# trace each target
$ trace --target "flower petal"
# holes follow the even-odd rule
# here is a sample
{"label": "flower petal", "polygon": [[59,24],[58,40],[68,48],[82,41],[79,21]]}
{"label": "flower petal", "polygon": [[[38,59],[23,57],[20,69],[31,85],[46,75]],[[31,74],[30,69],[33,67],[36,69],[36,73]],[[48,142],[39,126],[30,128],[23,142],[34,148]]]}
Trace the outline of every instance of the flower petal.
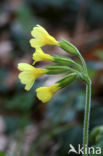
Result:
{"label": "flower petal", "polygon": [[33,85],[33,84],[35,81],[35,77],[32,72],[22,72],[19,74],[19,78],[21,82],[21,83],[26,85],[25,89],[28,90],[30,90]]}
{"label": "flower petal", "polygon": [[31,39],[30,42],[31,47],[33,47],[34,48],[43,46],[45,44],[39,39]]}
{"label": "flower petal", "polygon": [[35,68],[33,66],[26,63],[19,63],[18,65],[18,69],[21,71],[33,71]]}
{"label": "flower petal", "polygon": [[37,89],[36,90],[36,91],[38,99],[40,99],[43,103],[47,102],[52,98],[52,94],[49,90],[49,87],[41,87]]}

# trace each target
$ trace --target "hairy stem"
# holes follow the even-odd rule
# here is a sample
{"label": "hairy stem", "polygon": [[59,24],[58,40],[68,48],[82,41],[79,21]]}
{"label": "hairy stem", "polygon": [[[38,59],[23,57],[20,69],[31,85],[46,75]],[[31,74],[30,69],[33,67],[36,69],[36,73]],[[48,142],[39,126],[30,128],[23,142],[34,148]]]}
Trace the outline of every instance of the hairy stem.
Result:
{"label": "hairy stem", "polygon": [[82,56],[78,49],[75,47],[78,53],[80,59],[82,63],[84,72],[87,73],[89,73],[87,71],[87,67],[83,57]]}
{"label": "hairy stem", "polygon": [[90,114],[91,100],[91,82],[88,84],[86,84],[86,102],[85,109],[84,122],[83,137],[83,142],[84,152],[84,156],[88,156],[88,140],[89,126]]}

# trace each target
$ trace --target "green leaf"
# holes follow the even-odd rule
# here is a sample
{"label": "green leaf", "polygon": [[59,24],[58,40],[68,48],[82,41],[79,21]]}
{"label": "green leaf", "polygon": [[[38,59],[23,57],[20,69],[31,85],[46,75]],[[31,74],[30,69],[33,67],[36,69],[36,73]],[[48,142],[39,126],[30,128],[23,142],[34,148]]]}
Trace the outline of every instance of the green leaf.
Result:
{"label": "green leaf", "polygon": [[99,126],[95,127],[92,131],[90,135],[90,140],[98,142],[101,136],[102,134],[103,136],[103,126]]}
{"label": "green leaf", "polygon": [[[95,145],[91,147],[94,147],[95,151],[95,153],[97,152],[96,151],[98,147],[101,148],[101,154],[98,155],[103,156],[103,126],[99,126],[95,127],[92,131],[90,135],[90,140],[94,143],[95,141]],[[96,156],[99,154],[95,154],[93,152],[93,150],[90,155],[91,156]]]}
{"label": "green leaf", "polygon": [[13,98],[8,98],[6,99],[4,105],[5,103],[4,107],[5,105],[5,108],[12,109],[18,109],[16,110],[26,111],[30,110],[31,106],[32,107],[34,100],[35,102],[35,97],[34,93],[30,91],[31,92],[26,93],[28,92],[20,92],[16,94]]}

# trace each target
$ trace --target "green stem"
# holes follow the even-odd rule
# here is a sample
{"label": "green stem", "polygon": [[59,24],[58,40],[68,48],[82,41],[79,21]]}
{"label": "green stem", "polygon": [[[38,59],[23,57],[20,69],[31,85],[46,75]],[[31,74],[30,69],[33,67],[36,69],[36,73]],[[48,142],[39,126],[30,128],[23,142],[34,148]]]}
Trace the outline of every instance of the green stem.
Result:
{"label": "green stem", "polygon": [[86,74],[87,72],[88,74],[86,64],[83,57],[82,56],[78,50],[79,49],[77,49],[80,59],[83,65],[83,68]]}
{"label": "green stem", "polygon": [[88,138],[89,134],[88,136],[89,130],[89,124],[90,114],[91,100],[91,82],[88,83],[90,84],[86,84],[86,101],[85,110],[84,121],[84,125],[83,140],[83,144],[84,152],[84,156],[88,156]]}

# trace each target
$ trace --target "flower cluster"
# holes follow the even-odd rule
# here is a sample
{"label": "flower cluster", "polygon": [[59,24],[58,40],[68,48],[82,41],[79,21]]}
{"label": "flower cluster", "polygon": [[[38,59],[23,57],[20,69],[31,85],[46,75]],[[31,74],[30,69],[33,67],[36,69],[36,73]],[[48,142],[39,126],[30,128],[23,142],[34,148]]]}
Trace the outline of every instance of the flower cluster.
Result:
{"label": "flower cluster", "polygon": [[[33,58],[33,65],[31,65],[26,63],[20,63],[18,64],[18,68],[21,72],[18,76],[21,82],[21,83],[25,85],[25,90],[29,91],[32,87],[34,83],[37,78],[42,76],[45,74],[53,74],[66,73],[66,76],[65,76],[54,84],[48,87],[41,87],[37,89],[36,88],[37,97],[44,103],[49,101],[52,97],[58,90],[67,86],[68,85],[78,77],[78,76],[82,78],[83,80],[88,81],[88,77],[87,73],[82,74],[84,69],[86,72],[86,67],[84,63],[82,68],[82,66],[71,59],[66,57],[55,55],[57,56],[52,56],[43,52],[42,47],[45,45],[55,45],[60,47],[67,52],[80,56],[81,59],[81,56],[77,49],[70,43],[64,40],[60,42],[59,42],[46,31],[42,26],[38,25],[31,30],[31,34],[33,37],[30,41],[30,43],[31,47],[35,48],[35,51],[32,57]],[[55,64],[48,66],[47,66],[44,68],[35,68],[34,66],[36,62],[40,62],[38,61],[50,61],[55,63]]]}

